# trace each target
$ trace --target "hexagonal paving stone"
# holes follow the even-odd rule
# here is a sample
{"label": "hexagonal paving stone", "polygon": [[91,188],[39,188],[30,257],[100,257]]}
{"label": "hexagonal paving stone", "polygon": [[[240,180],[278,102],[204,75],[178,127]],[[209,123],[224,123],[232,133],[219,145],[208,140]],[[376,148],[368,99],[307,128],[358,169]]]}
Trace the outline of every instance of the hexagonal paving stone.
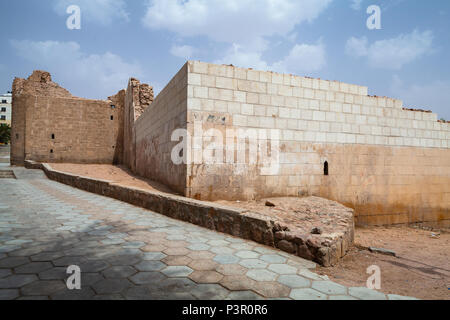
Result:
{"label": "hexagonal paving stone", "polygon": [[114,255],[116,256],[112,256],[105,259],[110,265],[115,266],[131,266],[137,264],[142,260],[139,256],[131,255]]}
{"label": "hexagonal paving stone", "polygon": [[54,266],[49,262],[33,262],[21,266],[14,269],[15,274],[35,274],[52,268]]}
{"label": "hexagonal paving stone", "polygon": [[66,267],[73,265],[78,265],[78,267],[81,263],[86,261],[87,259],[83,257],[79,256],[75,257],[76,256],[67,256],[52,261],[53,265],[57,267]]}
{"label": "hexagonal paving stone", "polygon": [[160,272],[140,272],[136,274],[129,278],[132,282],[138,285],[151,284],[159,283],[167,278],[167,277]]}
{"label": "hexagonal paving stone", "polygon": [[60,258],[64,256],[64,253],[62,252],[57,251],[55,252],[44,252],[34,255],[30,257],[31,261],[38,262],[50,262],[56,259]]}
{"label": "hexagonal paving stone", "polygon": [[234,275],[230,276],[224,276],[224,277],[220,282],[220,284],[229,290],[234,291],[239,291],[252,290],[256,284],[256,281],[247,277],[248,276],[238,275]]}
{"label": "hexagonal paving stone", "polygon": [[168,248],[163,251],[166,255],[178,256],[176,255],[183,256],[188,255],[191,251],[185,248]]}
{"label": "hexagonal paving stone", "polygon": [[216,254],[233,254],[236,250],[231,248],[225,247],[212,247],[208,250]]}
{"label": "hexagonal paving stone", "polygon": [[198,284],[187,278],[167,278],[159,283],[154,287],[156,290],[165,291],[170,293],[177,292],[191,292]]}
{"label": "hexagonal paving stone", "polygon": [[20,288],[23,286],[38,280],[37,276],[35,275],[11,275],[11,276],[1,279],[0,280],[0,288],[5,289]]}
{"label": "hexagonal paving stone", "polygon": [[0,289],[0,300],[13,300],[19,297],[19,290],[15,289]]}
{"label": "hexagonal paving stone", "polygon": [[227,276],[238,275],[245,275],[248,271],[248,269],[240,265],[236,264],[233,264],[229,265],[219,265],[216,269],[216,271],[222,274]]}
{"label": "hexagonal paving stone", "polygon": [[250,278],[255,280],[258,281],[272,281],[276,280],[277,276],[278,275],[274,273],[265,269],[251,269],[253,270],[249,270],[246,275]]}
{"label": "hexagonal paving stone", "polygon": [[196,286],[195,286],[191,292],[193,296],[194,296],[198,299],[203,300],[221,300],[225,299],[228,295],[229,293],[230,292],[221,286],[216,284],[201,284]]}
{"label": "hexagonal paving stone", "polygon": [[193,261],[188,264],[188,266],[194,270],[199,271],[214,271],[219,265],[219,264],[211,260],[196,260],[198,261]]}
{"label": "hexagonal paving stone", "polygon": [[288,265],[284,264],[273,264],[268,267],[269,270],[281,275],[287,275],[291,274],[295,275],[297,273],[298,269]]}
{"label": "hexagonal paving stone", "polygon": [[181,277],[186,277],[190,275],[193,271],[191,268],[184,266],[170,266],[160,271],[163,273],[168,277],[172,278]]}
{"label": "hexagonal paving stone", "polygon": [[288,260],[280,255],[272,254],[270,255],[263,255],[259,258],[262,260],[269,263],[274,264],[281,264],[286,262]]}
{"label": "hexagonal paving stone", "polygon": [[163,245],[159,244],[152,244],[141,248],[142,251],[145,252],[161,252],[167,249],[168,248]]}
{"label": "hexagonal paving stone", "polygon": [[138,241],[134,242],[127,242],[121,246],[123,247],[121,248],[130,249],[139,249],[147,245],[146,244],[146,243]]}
{"label": "hexagonal paving stone", "polygon": [[346,287],[330,281],[313,281],[312,284],[312,288],[328,295],[346,295],[347,291]]}
{"label": "hexagonal paving stone", "polygon": [[328,296],[324,294],[313,289],[307,288],[305,289],[293,289],[290,294],[290,298],[297,300],[326,300]]}
{"label": "hexagonal paving stone", "polygon": [[38,275],[41,280],[62,280],[66,279],[69,275],[67,273],[67,268],[63,267],[54,267],[52,268],[39,273]]}
{"label": "hexagonal paving stone", "polygon": [[377,291],[362,287],[354,287],[348,289],[350,295],[356,298],[364,300],[386,300],[386,295]]}
{"label": "hexagonal paving stone", "polygon": [[299,275],[306,278],[313,280],[323,280],[320,276],[315,273],[310,271],[306,269],[299,269],[298,271],[298,275]]}
{"label": "hexagonal paving stone", "polygon": [[24,257],[9,257],[1,260],[0,261],[0,268],[14,268],[25,264],[30,262],[30,260],[28,258]]}
{"label": "hexagonal paving stone", "polygon": [[184,241],[168,241],[166,244],[167,247],[172,248],[181,247],[179,248],[188,247],[189,245],[189,243]]}
{"label": "hexagonal paving stone", "polygon": [[92,287],[96,293],[101,294],[108,294],[119,293],[133,285],[126,279],[104,279],[94,284]]}
{"label": "hexagonal paving stone", "polygon": [[243,259],[255,259],[259,257],[259,254],[253,251],[247,251],[243,250],[245,251],[238,251],[235,255]]}
{"label": "hexagonal paving stone", "polygon": [[115,266],[107,269],[102,272],[102,273],[105,277],[106,278],[126,278],[131,276],[137,273],[137,270],[130,266]]}
{"label": "hexagonal paving stone", "polygon": [[253,288],[254,291],[260,295],[267,298],[279,298],[277,299],[288,297],[290,290],[289,288],[276,282],[256,282],[255,286]]}
{"label": "hexagonal paving stone", "polygon": [[21,288],[21,293],[24,295],[30,295],[35,296],[39,295],[43,296],[47,296],[62,290],[67,290],[67,287],[64,281],[56,280],[42,280],[40,281],[36,281]]}
{"label": "hexagonal paving stone", "polygon": [[214,283],[218,283],[223,277],[223,275],[217,272],[213,271],[195,271],[189,275],[189,278],[194,281],[198,283],[210,284]]}
{"label": "hexagonal paving stone", "polygon": [[297,288],[306,288],[311,286],[311,282],[310,280],[300,276],[296,275],[282,275],[276,280],[280,283],[294,289]]}
{"label": "hexagonal paving stone", "polygon": [[208,241],[208,243],[209,245],[219,247],[219,246],[224,247],[228,246],[229,244],[230,246],[230,242],[229,242],[225,240],[212,240]]}
{"label": "hexagonal paving stone", "polygon": [[205,251],[210,249],[210,246],[206,244],[198,243],[197,244],[193,244],[187,247],[189,249],[193,251]]}
{"label": "hexagonal paving stone", "polygon": [[81,272],[90,273],[96,272],[100,272],[108,268],[110,265],[106,262],[102,260],[91,260],[93,261],[88,261],[80,263],[79,266],[81,270]]}
{"label": "hexagonal paving stone", "polygon": [[240,300],[262,300],[263,298],[259,295],[251,291],[236,291],[230,293],[227,298],[229,300],[239,301]]}
{"label": "hexagonal paving stone", "polygon": [[263,269],[267,267],[268,265],[268,263],[258,259],[243,259],[239,264],[249,269]]}
{"label": "hexagonal paving stone", "polygon": [[159,271],[165,268],[167,265],[159,261],[143,261],[138,264],[134,266],[138,271]]}
{"label": "hexagonal paving stone", "polygon": [[221,254],[217,255],[212,259],[220,264],[235,264],[239,262],[239,258],[233,255]]}
{"label": "hexagonal paving stone", "polygon": [[167,257],[168,256],[163,253],[159,252],[146,252],[148,253],[144,253],[142,259],[145,260],[161,260]]}
{"label": "hexagonal paving stone", "polygon": [[195,251],[190,253],[189,252],[188,257],[189,257],[195,261],[196,260],[203,260],[212,259],[217,255],[213,253],[208,251]]}
{"label": "hexagonal paving stone", "polygon": [[329,300],[359,300],[355,298],[347,295],[339,295],[333,296],[333,295],[328,297]]}
{"label": "hexagonal paving stone", "polygon": [[192,259],[186,256],[168,256],[162,260],[166,265],[171,266],[184,266],[189,264],[192,260]]}
{"label": "hexagonal paving stone", "polygon": [[0,269],[0,279],[4,278],[12,274],[12,271],[9,269]]}

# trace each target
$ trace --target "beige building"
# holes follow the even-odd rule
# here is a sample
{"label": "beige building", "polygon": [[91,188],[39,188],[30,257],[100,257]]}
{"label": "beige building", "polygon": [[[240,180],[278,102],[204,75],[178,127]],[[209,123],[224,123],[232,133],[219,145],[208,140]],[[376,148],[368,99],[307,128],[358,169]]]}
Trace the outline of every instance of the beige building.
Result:
{"label": "beige building", "polygon": [[11,117],[12,113],[11,108],[12,104],[12,94],[8,93],[0,95],[0,124],[11,124]]}

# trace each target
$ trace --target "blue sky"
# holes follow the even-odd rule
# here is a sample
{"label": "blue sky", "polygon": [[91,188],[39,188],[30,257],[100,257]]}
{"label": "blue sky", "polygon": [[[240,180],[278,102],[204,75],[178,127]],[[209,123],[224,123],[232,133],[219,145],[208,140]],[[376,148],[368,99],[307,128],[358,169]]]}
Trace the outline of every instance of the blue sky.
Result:
{"label": "blue sky", "polygon": [[[126,87],[128,77],[135,77],[154,86],[156,92],[162,89],[187,59],[229,64],[341,81],[368,86],[370,94],[403,99],[407,107],[429,109],[450,120],[450,1],[444,0],[235,0],[102,0],[16,0],[0,2],[0,29],[2,44],[0,55],[0,92],[10,91],[13,77],[26,77],[35,69],[43,69],[51,72],[54,80],[77,96],[102,99]],[[367,9],[371,5],[381,6],[381,30],[370,30],[366,27]],[[68,30],[66,7],[75,4],[81,8],[81,30]]]}

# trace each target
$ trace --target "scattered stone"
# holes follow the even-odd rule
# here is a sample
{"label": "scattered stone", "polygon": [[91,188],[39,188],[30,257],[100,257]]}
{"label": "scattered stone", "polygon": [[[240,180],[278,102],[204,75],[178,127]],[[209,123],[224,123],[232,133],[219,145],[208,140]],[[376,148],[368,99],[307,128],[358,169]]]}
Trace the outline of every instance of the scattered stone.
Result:
{"label": "scattered stone", "polygon": [[377,253],[385,255],[387,255],[391,256],[396,257],[396,253],[394,251],[387,249],[381,248],[369,247],[369,251],[371,251],[373,253]]}
{"label": "scattered stone", "polygon": [[267,201],[265,202],[265,206],[270,207],[275,207],[275,204],[271,203],[273,202]]}
{"label": "scattered stone", "polygon": [[321,228],[319,227],[314,227],[311,232],[311,234],[317,235],[321,235],[323,232]]}

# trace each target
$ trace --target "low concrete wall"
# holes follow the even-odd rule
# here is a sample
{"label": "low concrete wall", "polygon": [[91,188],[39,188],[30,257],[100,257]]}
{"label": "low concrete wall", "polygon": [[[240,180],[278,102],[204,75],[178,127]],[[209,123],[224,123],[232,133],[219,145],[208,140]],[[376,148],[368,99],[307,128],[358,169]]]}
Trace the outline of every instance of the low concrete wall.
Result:
{"label": "low concrete wall", "polygon": [[290,232],[288,227],[259,214],[247,210],[228,207],[169,194],[122,186],[106,181],[79,176],[53,170],[50,165],[27,161],[26,167],[32,169],[42,169],[49,179],[83,190],[112,198],[162,214],[169,217],[187,222],[213,230],[267,245],[318,263],[324,266],[330,266],[336,264],[346,253],[353,243],[354,231],[353,225],[349,227],[348,233],[332,241],[328,239],[322,239],[316,235],[307,235]]}

